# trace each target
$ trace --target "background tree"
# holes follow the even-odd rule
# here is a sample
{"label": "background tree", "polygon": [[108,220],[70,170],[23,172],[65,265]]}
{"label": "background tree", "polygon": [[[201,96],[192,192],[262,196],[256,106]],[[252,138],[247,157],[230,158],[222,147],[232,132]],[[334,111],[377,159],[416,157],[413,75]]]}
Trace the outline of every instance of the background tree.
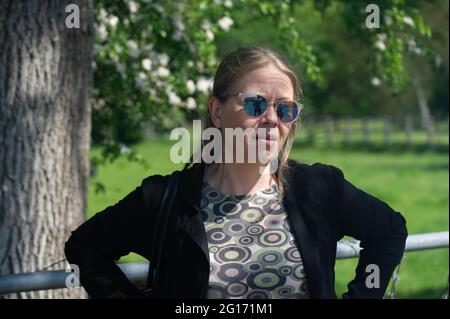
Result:
{"label": "background tree", "polygon": [[[0,274],[10,274],[36,271],[64,257],[63,245],[69,234],[85,218],[89,169],[90,127],[90,101],[92,82],[92,0],[69,1],[53,0],[40,1],[8,0],[0,3],[0,109]],[[74,297],[80,294],[80,289],[66,289],[21,293],[10,297],[36,297],[43,298]],[[80,11],[80,29],[66,29],[66,6],[71,3],[78,4]]]}

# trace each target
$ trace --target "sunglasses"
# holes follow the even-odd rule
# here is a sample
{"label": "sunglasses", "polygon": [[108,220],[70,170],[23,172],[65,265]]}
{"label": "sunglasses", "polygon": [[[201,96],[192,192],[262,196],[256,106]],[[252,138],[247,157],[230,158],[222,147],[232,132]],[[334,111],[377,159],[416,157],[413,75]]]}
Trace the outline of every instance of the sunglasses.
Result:
{"label": "sunglasses", "polygon": [[[269,102],[265,97],[260,95],[256,93],[242,93],[237,93],[227,94],[223,97],[236,96],[243,98],[242,106],[246,114],[251,117],[258,118],[264,115],[267,110],[271,104]],[[304,106],[298,102],[294,100],[280,100],[274,102],[276,107],[276,112],[279,119],[282,123],[288,124],[294,122],[298,117],[300,113]]]}

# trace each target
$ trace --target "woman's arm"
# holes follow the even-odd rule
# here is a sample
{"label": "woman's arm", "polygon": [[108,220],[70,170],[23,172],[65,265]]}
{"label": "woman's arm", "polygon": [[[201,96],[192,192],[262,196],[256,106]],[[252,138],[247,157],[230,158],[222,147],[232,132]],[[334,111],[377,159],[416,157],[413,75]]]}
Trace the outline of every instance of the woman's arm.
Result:
{"label": "woman's arm", "polygon": [[114,261],[131,252],[135,252],[147,258],[151,255],[151,245],[154,222],[153,214],[155,210],[155,199],[159,195],[162,176],[154,175],[144,180],[141,185],[113,206],[108,207],[88,220],[75,230],[65,244],[65,253],[69,263],[77,265],[80,271],[80,282],[92,298],[138,298],[142,296],[138,288],[129,281]]}
{"label": "woman's arm", "polygon": [[[348,291],[343,295],[343,299],[356,298],[383,298],[393,272],[400,261],[404,252],[407,235],[406,221],[400,213],[395,211],[383,201],[355,187],[345,179],[341,170],[331,165],[338,190],[337,202],[338,206],[338,240],[347,235],[360,241],[361,250],[355,278],[348,285]],[[366,284],[366,279],[375,273],[368,265],[375,265],[379,270],[379,288],[370,288],[376,281],[369,279],[369,285]]]}

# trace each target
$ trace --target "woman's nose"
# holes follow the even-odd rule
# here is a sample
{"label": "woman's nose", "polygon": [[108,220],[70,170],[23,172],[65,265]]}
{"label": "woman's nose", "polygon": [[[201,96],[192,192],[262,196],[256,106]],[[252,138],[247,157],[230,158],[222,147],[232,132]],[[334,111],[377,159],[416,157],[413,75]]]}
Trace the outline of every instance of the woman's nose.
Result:
{"label": "woman's nose", "polygon": [[271,103],[268,108],[266,112],[263,117],[263,119],[264,119],[268,122],[275,125],[278,124],[278,119],[277,112],[276,108],[275,103]]}

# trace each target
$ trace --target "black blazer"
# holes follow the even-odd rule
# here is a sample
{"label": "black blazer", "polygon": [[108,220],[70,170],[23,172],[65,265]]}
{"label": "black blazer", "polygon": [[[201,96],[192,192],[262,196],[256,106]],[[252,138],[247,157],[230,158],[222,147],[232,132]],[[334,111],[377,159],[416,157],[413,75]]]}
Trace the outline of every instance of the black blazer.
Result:
{"label": "black blazer", "polygon": [[[286,172],[285,193],[283,201],[291,227],[301,253],[311,298],[336,298],[334,269],[337,241],[348,235],[360,240],[361,251],[355,277],[348,285],[348,290],[342,298],[382,298],[388,285],[390,278],[404,251],[407,234],[406,222],[402,215],[391,208],[384,202],[355,187],[345,179],[341,170],[335,167],[318,163],[309,165],[289,159],[290,169]],[[75,230],[65,245],[65,253],[69,263],[78,265],[80,272],[80,281],[90,296],[94,298],[119,297],[140,298],[141,293],[125,276],[113,262],[132,251],[150,260],[156,212],[160,195],[168,180],[168,176],[154,175],[144,179],[141,185],[116,204],[98,213]],[[175,298],[206,298],[209,276],[209,255],[206,235],[199,208],[204,169],[204,164],[195,164],[189,168],[181,171],[180,184],[167,234],[167,241],[160,271],[161,287],[155,287],[160,297]],[[377,264],[380,271],[380,288],[366,288],[366,278],[371,272],[365,272],[368,264]]]}

